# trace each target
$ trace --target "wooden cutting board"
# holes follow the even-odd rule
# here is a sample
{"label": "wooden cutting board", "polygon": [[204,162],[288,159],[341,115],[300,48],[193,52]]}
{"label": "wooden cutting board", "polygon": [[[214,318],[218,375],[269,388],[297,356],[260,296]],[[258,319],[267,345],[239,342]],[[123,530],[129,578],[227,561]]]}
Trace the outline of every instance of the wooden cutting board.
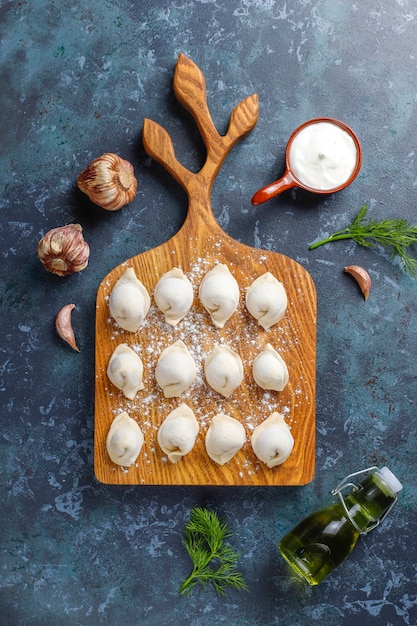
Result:
{"label": "wooden cutting board", "polygon": [[[112,270],[100,284],[97,295],[96,331],[94,467],[97,479],[103,483],[129,485],[218,485],[231,486],[301,485],[313,480],[315,462],[316,313],[316,293],[312,278],[302,266],[287,256],[246,246],[229,237],[216,222],[211,207],[211,188],[224,160],[235,144],[256,125],[258,114],[258,98],[253,95],[240,102],[232,112],[227,133],[221,137],[214,126],[207,106],[205,79],[199,68],[190,59],[180,54],[173,80],[176,97],[195,119],[207,150],[207,161],[198,173],[191,172],[177,161],[171,139],[162,127],[147,118],[143,124],[143,141],[148,154],[163,165],[187,192],[189,203],[186,219],[178,233],[164,244],[133,257]],[[147,288],[151,297],[151,308],[142,326],[136,334],[121,329],[109,315],[108,298],[114,285],[127,267],[133,267],[137,276]],[[222,329],[215,328],[198,298],[198,287],[205,274],[217,263],[225,263],[238,282],[241,294],[238,309]],[[197,377],[192,386],[179,398],[165,399],[155,380],[155,368],[160,352],[180,338],[189,348],[197,367]],[[254,279],[268,271],[284,284],[288,299],[288,311],[279,323],[266,332],[251,316],[245,308],[245,292]],[[293,450],[286,462],[271,470],[256,458],[251,447],[250,437],[255,427],[274,411],[282,413],[291,429],[295,441]],[[200,429],[193,450],[176,464],[171,463],[159,447],[156,438],[158,428],[166,416],[183,401],[194,410]],[[187,317],[174,328],[166,324],[152,297],[154,287],[161,276],[174,267],[180,267],[192,282],[194,289],[194,304]],[[241,386],[227,400],[207,386],[203,372],[204,359],[212,347],[223,342],[241,355],[245,376]],[[205,451],[204,437],[212,417],[220,411],[240,420],[248,436],[245,445],[228,464],[221,466],[212,461]],[[136,463],[127,469],[110,462],[105,442],[113,418],[123,409],[136,420],[144,434],[145,442]],[[144,388],[131,402],[108,380],[106,372],[109,359],[116,345],[126,343],[138,351],[144,364]],[[289,382],[283,392],[266,392],[253,383],[252,362],[267,343],[271,343],[286,361],[289,372]]]}

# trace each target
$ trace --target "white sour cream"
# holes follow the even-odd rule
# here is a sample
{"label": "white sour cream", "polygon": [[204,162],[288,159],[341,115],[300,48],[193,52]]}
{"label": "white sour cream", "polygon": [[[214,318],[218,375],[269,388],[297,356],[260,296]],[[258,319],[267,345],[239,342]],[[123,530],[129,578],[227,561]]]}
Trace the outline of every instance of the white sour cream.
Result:
{"label": "white sour cream", "polygon": [[330,122],[317,122],[306,126],[297,133],[291,144],[289,155],[289,164],[293,173],[303,185],[316,190],[332,190],[344,184],[353,174],[357,161],[357,147],[351,135],[339,126]]}

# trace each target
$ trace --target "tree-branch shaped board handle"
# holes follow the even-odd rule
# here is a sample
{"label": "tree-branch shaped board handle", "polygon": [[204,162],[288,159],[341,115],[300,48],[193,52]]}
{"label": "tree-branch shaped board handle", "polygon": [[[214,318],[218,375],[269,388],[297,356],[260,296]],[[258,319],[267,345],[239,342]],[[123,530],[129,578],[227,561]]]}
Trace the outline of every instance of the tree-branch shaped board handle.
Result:
{"label": "tree-branch shaped board handle", "polygon": [[149,119],[145,119],[142,134],[145,147],[149,156],[165,166],[167,171],[187,190],[188,181],[192,172],[179,163],[175,155],[173,143],[170,136],[166,130],[157,123]]}
{"label": "tree-branch shaped board handle", "polygon": [[148,154],[163,165],[172,176],[184,187],[192,201],[193,195],[202,196],[205,203],[209,203],[209,196],[212,185],[227,155],[238,141],[253,129],[258,119],[258,98],[256,94],[248,97],[239,103],[232,112],[227,133],[223,136],[219,134],[213,122],[207,103],[206,84],[204,75],[195,63],[183,54],[179,54],[173,81],[175,95],[180,103],[187,109],[194,119],[204,142],[207,152],[206,162],[199,172],[194,173],[180,164],[176,157],[172,141],[167,131],[151,120],[145,119],[143,130],[143,143]]}

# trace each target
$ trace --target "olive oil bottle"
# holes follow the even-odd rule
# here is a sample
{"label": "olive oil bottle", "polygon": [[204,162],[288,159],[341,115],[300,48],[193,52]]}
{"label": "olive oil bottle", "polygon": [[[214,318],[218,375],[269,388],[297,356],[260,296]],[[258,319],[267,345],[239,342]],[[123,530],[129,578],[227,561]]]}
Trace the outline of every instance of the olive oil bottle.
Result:
{"label": "olive oil bottle", "polygon": [[[340,564],[344,561],[354,547],[360,535],[366,534],[380,523],[389,512],[397,499],[397,493],[403,486],[387,467],[380,468],[373,467],[349,475],[332,491],[332,495],[338,495],[339,501],[307,517],[281,540],[278,547],[280,552],[293,569],[312,585],[317,585]],[[368,474],[357,485],[351,479],[362,474]],[[341,492],[347,489],[346,496]]]}

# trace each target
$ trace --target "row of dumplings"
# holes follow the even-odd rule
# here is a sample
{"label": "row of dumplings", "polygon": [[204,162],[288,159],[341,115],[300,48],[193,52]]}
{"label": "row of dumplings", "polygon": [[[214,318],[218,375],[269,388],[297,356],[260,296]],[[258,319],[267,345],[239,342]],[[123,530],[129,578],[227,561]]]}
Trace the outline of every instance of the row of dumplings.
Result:
{"label": "row of dumplings", "polygon": [[[121,328],[130,332],[136,332],[143,322],[150,308],[150,297],[148,291],[136,275],[134,269],[129,267],[114,285],[109,297],[109,307],[111,315]],[[200,285],[198,294],[200,301],[209,314],[215,327],[222,328],[237,309],[240,295],[238,283],[225,264],[216,264],[204,277]],[[268,329],[279,321],[285,313],[287,306],[287,296],[284,287],[269,271],[255,279],[248,288],[246,294],[246,306],[249,312],[264,329]],[[192,306],[194,296],[192,284],[180,268],[174,267],[160,278],[154,289],[154,297],[156,305],[164,314],[166,322],[174,327],[187,315]]]}
{"label": "row of dumplings", "polygon": [[[162,390],[165,398],[178,397],[191,386],[197,375],[196,365],[187,347],[182,340],[178,340],[163,350],[156,364],[155,373],[156,382]],[[204,375],[209,386],[227,399],[242,383],[244,376],[243,364],[240,355],[225,344],[215,346],[208,354],[204,363]],[[126,344],[119,344],[115,349],[110,357],[107,369],[107,375],[110,380],[128,399],[133,400],[139,390],[144,389],[143,378],[143,363],[138,354]],[[252,367],[253,379],[263,390],[282,391],[288,383],[289,375],[286,363],[269,342],[262,351],[255,357]]]}
{"label": "row of dumplings", "polygon": [[[183,402],[165,418],[157,432],[157,440],[160,447],[172,463],[176,463],[193,449],[199,430],[199,425],[191,408]],[[251,443],[255,456],[270,468],[280,465],[286,461],[293,449],[294,441],[289,427],[280,413],[274,412],[253,430]],[[245,429],[239,421],[223,413],[213,416],[205,436],[205,448],[209,457],[219,465],[223,465],[231,460],[243,446],[246,440]],[[144,443],[144,436],[137,422],[124,411],[116,416],[111,426],[106,439],[106,447],[111,460],[116,464],[127,467],[135,463]]]}

